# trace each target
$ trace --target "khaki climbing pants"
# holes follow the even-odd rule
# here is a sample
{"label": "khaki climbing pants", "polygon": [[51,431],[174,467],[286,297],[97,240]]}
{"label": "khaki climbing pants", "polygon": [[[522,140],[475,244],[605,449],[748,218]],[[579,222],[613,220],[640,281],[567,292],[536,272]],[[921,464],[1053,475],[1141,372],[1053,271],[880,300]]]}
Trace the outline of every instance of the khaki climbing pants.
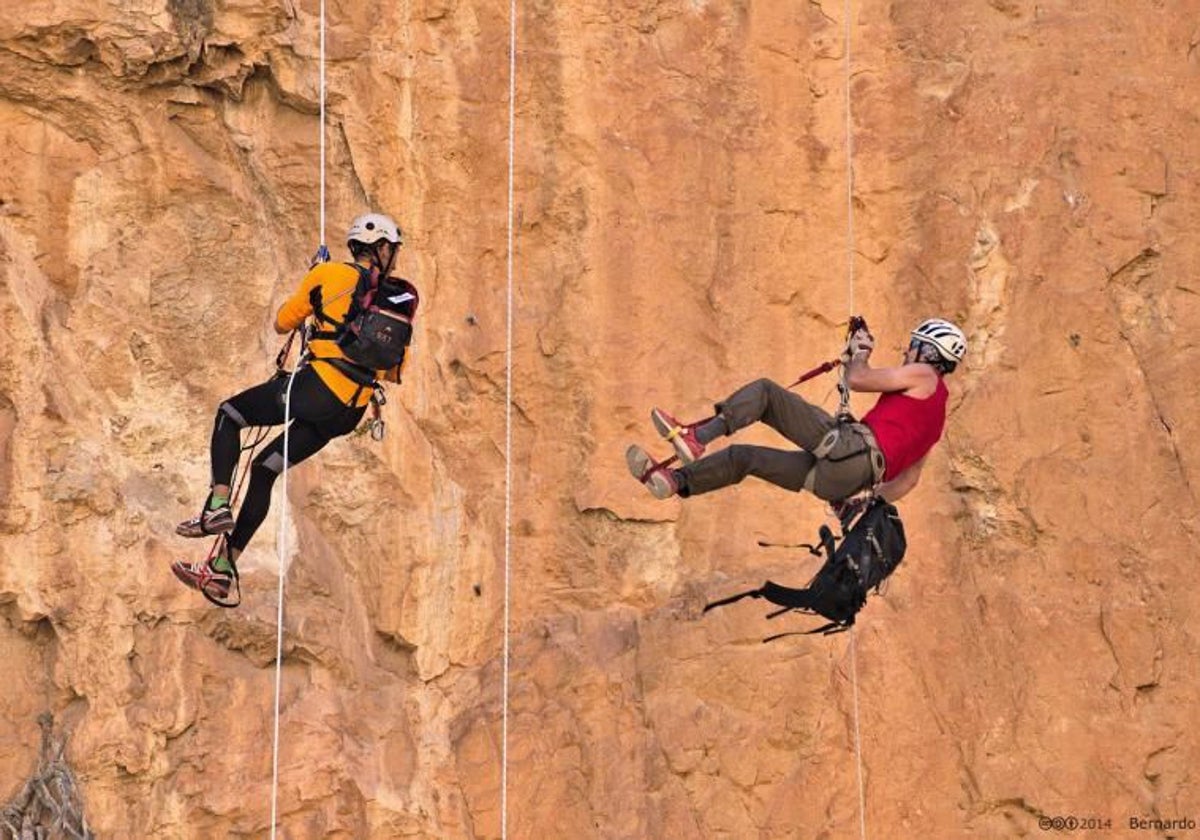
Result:
{"label": "khaki climbing pants", "polygon": [[755,422],[764,422],[802,449],[795,451],[751,445],[732,445],[704,457],[682,469],[688,495],[697,495],[740,482],[750,474],[792,491],[809,490],[822,499],[830,501],[843,499],[872,486],[883,471],[882,457],[869,429],[860,423],[838,423],[830,414],[770,380],[760,379],[745,386],[716,406],[717,413],[724,418],[730,434]]}

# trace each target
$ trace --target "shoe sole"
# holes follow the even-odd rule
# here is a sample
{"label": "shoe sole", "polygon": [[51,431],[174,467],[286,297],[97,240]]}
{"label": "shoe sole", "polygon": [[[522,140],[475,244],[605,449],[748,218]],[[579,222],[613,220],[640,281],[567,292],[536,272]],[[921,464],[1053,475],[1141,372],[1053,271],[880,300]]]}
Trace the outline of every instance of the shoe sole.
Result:
{"label": "shoe sole", "polygon": [[207,530],[203,530],[199,524],[193,520],[189,520],[178,525],[176,529],[176,535],[188,538],[201,538],[209,536],[216,536],[228,533],[235,529],[235,521],[231,518],[217,525],[209,524]]}
{"label": "shoe sole", "polygon": [[677,456],[684,465],[691,465],[697,458],[682,439],[680,435],[674,434],[676,428],[659,409],[655,408],[651,413],[651,420],[660,436],[672,445]]}
{"label": "shoe sole", "polygon": [[181,583],[190,588],[194,589],[198,589],[197,583],[190,573],[184,572],[173,562],[170,567],[174,575]]}
{"label": "shoe sole", "polygon": [[206,592],[220,600],[228,597],[231,587],[226,586],[222,589],[220,585],[210,581],[208,589],[204,589],[197,578],[195,578],[191,573],[181,570],[175,563],[171,563],[171,570],[178,580],[187,587],[200,592]]}
{"label": "shoe sole", "polygon": [[647,473],[654,467],[656,463],[642,447],[634,444],[629,446],[626,452],[626,462],[632,476],[645,486],[654,497],[661,500],[670,498],[675,492],[663,482],[655,477],[647,477]]}
{"label": "shoe sole", "polygon": [[640,446],[633,444],[628,447],[626,453],[626,462],[632,476],[641,482],[653,463],[652,459]]}

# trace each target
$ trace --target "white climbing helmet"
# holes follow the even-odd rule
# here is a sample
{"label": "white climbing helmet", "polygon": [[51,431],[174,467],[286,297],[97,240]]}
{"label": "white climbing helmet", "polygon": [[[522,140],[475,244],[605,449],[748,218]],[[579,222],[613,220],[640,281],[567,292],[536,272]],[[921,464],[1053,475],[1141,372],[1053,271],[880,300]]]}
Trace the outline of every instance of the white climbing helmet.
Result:
{"label": "white climbing helmet", "polygon": [[375,213],[368,213],[357,218],[351,223],[347,236],[348,243],[357,242],[367,245],[372,245],[379,241],[384,240],[396,245],[401,244],[401,232],[394,220],[387,215]]}
{"label": "white climbing helmet", "polygon": [[911,336],[915,340],[930,344],[936,348],[939,354],[945,361],[956,363],[961,362],[966,353],[967,345],[965,336],[962,330],[954,324],[944,319],[932,318],[924,321],[911,331]]}

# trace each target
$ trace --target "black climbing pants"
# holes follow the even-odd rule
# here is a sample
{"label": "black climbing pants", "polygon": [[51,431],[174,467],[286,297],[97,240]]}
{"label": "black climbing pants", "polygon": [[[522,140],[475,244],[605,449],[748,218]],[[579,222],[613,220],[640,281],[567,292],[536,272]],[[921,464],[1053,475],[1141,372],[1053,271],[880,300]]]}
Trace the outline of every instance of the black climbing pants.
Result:
{"label": "black climbing pants", "polygon": [[[309,365],[297,372],[291,389],[287,463],[290,468],[319,451],[332,439],[347,434],[356,428],[366,409],[346,405],[324,384]],[[230,485],[238,461],[241,445],[241,431],[248,427],[267,427],[281,425],[285,418],[285,400],[289,376],[280,374],[223,402],[217,412],[211,444],[212,481],[214,485]],[[233,530],[228,537],[228,545],[239,552],[244,549],[268,513],[273,485],[283,467],[283,435],[279,434],[252,460],[248,488]]]}
{"label": "black climbing pants", "polygon": [[842,424],[837,442],[822,459],[813,454],[827,434],[838,425],[834,417],[770,380],[760,379],[745,386],[716,406],[717,413],[724,418],[730,434],[755,422],[764,422],[802,449],[785,450],[753,445],[732,445],[704,457],[681,470],[688,495],[697,495],[739,482],[750,474],[792,491],[808,489],[824,500],[840,500],[872,486],[874,480],[870,447],[859,424]]}

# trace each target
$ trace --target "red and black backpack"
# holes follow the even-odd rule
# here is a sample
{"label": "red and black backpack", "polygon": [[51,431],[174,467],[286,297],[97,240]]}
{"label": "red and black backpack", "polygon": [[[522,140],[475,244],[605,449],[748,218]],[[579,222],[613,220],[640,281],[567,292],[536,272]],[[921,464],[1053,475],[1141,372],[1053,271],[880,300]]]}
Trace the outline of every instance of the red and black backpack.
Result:
{"label": "red and black backpack", "polygon": [[[391,277],[379,278],[377,272],[355,264],[349,264],[358,271],[359,278],[353,291],[353,297],[344,321],[339,321],[326,314],[323,307],[321,286],[314,287],[309,295],[317,320],[333,326],[330,330],[317,330],[309,339],[335,340],[350,365],[334,365],[361,384],[373,383],[376,370],[389,370],[401,364],[412,336],[412,323],[419,301],[416,287],[406,279]],[[324,359],[332,364],[340,360]]]}

